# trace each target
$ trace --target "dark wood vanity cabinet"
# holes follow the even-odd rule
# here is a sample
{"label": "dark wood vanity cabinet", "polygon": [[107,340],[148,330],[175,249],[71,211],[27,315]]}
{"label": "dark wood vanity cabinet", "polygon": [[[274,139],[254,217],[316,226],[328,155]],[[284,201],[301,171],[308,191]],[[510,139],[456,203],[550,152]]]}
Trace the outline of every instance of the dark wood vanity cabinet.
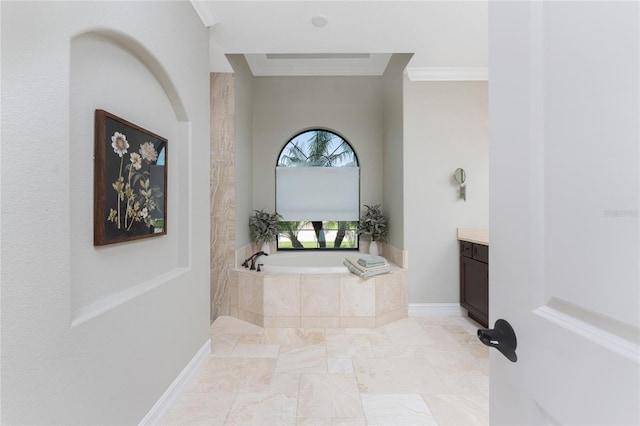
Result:
{"label": "dark wood vanity cabinet", "polygon": [[464,241],[460,241],[460,303],[468,312],[468,316],[476,321],[485,327],[488,327],[488,246]]}

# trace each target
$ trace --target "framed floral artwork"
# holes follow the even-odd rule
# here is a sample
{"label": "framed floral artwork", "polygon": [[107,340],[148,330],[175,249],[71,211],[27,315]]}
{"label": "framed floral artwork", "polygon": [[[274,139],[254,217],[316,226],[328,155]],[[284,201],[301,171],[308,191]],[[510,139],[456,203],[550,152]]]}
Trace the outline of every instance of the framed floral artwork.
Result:
{"label": "framed floral artwork", "polygon": [[95,110],[94,202],[94,245],[98,246],[163,235],[167,234],[167,139],[157,135],[134,124],[103,110]]}

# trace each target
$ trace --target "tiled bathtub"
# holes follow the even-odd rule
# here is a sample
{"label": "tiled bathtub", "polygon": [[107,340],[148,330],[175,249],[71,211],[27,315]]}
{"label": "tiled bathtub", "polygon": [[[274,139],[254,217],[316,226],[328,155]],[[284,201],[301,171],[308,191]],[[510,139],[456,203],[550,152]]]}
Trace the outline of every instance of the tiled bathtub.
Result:
{"label": "tiled bathtub", "polygon": [[240,267],[232,271],[229,293],[230,299],[230,315],[263,327],[343,328],[374,328],[407,317],[408,305],[407,270],[393,266],[391,273],[378,276],[365,280],[349,273],[331,274],[289,274],[251,271]]}

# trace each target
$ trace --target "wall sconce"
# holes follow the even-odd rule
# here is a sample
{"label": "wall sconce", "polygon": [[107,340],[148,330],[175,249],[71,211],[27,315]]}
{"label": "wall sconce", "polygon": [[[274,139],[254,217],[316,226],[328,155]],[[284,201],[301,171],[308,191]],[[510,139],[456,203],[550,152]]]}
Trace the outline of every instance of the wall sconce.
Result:
{"label": "wall sconce", "polygon": [[461,168],[457,168],[454,173],[454,177],[455,181],[459,184],[459,192],[460,198],[466,201],[466,185],[465,187],[466,175],[465,170]]}

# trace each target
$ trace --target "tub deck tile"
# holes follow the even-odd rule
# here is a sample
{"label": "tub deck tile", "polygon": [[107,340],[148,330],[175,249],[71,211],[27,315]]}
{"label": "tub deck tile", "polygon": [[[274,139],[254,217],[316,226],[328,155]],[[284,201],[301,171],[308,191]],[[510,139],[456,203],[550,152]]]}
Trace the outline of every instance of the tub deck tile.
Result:
{"label": "tub deck tile", "polygon": [[406,275],[406,270],[393,266],[392,273],[380,275],[365,280],[351,274],[340,274],[312,275],[261,273],[239,269],[233,272],[239,276],[233,278],[238,285],[237,300],[232,303],[233,309],[229,312],[239,319],[270,328],[289,328],[293,327],[314,328],[376,328],[408,316],[408,293]]}

